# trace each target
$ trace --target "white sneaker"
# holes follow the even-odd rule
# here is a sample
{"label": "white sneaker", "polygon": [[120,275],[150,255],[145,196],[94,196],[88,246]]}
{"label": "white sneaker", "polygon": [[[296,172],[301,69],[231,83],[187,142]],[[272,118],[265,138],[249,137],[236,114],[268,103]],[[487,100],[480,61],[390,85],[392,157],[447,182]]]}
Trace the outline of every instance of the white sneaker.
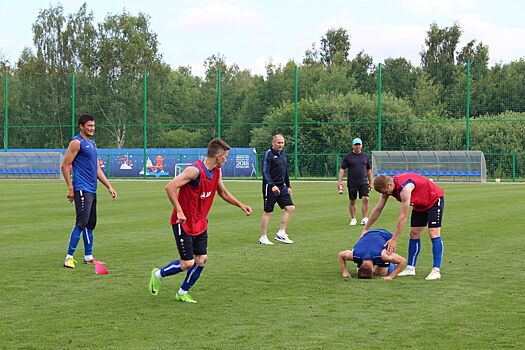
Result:
{"label": "white sneaker", "polygon": [[429,275],[424,279],[428,280],[436,280],[441,278],[440,270],[441,269],[433,267]]}
{"label": "white sneaker", "polygon": [[401,272],[396,276],[415,276],[416,274],[415,268],[411,268],[407,267]]}
{"label": "white sneaker", "polygon": [[353,226],[357,224],[357,220],[354,218],[352,219],[351,220],[349,224],[351,226]]}
{"label": "white sneaker", "polygon": [[366,225],[368,221],[368,218],[366,217],[361,220],[361,225]]}
{"label": "white sneaker", "polygon": [[264,236],[261,236],[259,240],[259,244],[271,245],[275,244],[269,240],[266,235],[262,235]]}
{"label": "white sneaker", "polygon": [[277,233],[275,237],[275,240],[285,243],[290,244],[294,243],[293,242],[293,241],[289,239],[286,233]]}

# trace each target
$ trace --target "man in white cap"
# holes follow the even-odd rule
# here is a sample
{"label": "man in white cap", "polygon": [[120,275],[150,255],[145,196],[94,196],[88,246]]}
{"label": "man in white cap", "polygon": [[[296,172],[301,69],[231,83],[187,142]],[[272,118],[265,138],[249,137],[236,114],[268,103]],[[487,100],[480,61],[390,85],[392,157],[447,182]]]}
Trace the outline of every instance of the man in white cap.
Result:
{"label": "man in white cap", "polygon": [[357,196],[359,193],[359,199],[362,199],[362,205],[361,209],[362,215],[361,225],[365,225],[368,221],[369,201],[369,192],[372,187],[372,179],[371,162],[368,154],[362,152],[362,140],[359,138],[354,138],[352,142],[353,151],[347,154],[342,161],[339,173],[338,185],[341,194],[343,184],[342,180],[346,169],[348,169],[347,187],[350,201],[349,208],[351,219],[349,225],[353,226],[357,224],[356,213],[356,208]]}

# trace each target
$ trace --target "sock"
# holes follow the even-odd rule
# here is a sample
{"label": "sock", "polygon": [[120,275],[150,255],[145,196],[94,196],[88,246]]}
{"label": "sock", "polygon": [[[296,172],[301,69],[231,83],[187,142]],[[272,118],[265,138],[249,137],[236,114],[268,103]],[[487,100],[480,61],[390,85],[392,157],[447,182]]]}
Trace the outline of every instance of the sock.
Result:
{"label": "sock", "polygon": [[73,256],[77,246],[80,239],[80,235],[82,231],[82,229],[76,225],[75,225],[71,233],[69,243],[68,250],[67,254]]}
{"label": "sock", "polygon": [[190,289],[195,283],[199,278],[204,267],[205,266],[199,266],[195,264],[195,265],[188,269],[186,278],[185,279],[181,286],[181,289],[186,292],[190,290]]}
{"label": "sock", "polygon": [[161,273],[161,270],[160,269],[156,271],[155,272],[154,274],[157,279],[162,279],[163,277]]}
{"label": "sock", "polygon": [[415,268],[420,250],[420,239],[410,239],[409,241],[408,256],[408,264],[407,268],[411,267]]}
{"label": "sock", "polygon": [[285,230],[279,229],[278,233],[276,234],[286,234]]}
{"label": "sock", "polygon": [[432,238],[432,243],[433,263],[433,267],[440,268],[441,264],[444,247],[443,244],[441,237],[437,237],[433,239]]}
{"label": "sock", "polygon": [[91,229],[85,228],[82,232],[83,242],[84,240],[85,255],[88,256],[92,256],[93,246],[93,232]]}
{"label": "sock", "polygon": [[187,294],[187,291],[186,291],[181,288],[180,288],[178,292],[176,293],[179,295]]}
{"label": "sock", "polygon": [[397,265],[397,264],[390,263],[388,270],[388,274],[389,274],[394,270]]}
{"label": "sock", "polygon": [[67,254],[65,259],[67,260],[68,259],[73,258],[73,255]]}
{"label": "sock", "polygon": [[164,267],[159,270],[162,277],[164,277],[176,274],[182,271],[182,269],[180,267],[180,260],[174,260]]}
{"label": "sock", "polygon": [[93,256],[94,255],[85,255],[84,260],[89,262],[90,261],[94,259]]}

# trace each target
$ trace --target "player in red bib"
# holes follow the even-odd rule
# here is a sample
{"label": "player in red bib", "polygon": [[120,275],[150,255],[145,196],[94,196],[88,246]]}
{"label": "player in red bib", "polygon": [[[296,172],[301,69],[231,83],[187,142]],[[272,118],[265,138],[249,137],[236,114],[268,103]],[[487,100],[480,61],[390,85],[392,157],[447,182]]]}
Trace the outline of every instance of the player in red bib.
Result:
{"label": "player in red bib", "polygon": [[199,160],[188,167],[165,187],[168,197],[174,207],[171,217],[171,224],[180,256],[180,260],[175,260],[162,268],[153,268],[149,285],[152,295],[158,295],[161,279],[168,276],[187,270],[187,274],[176,296],[177,300],[185,302],[195,303],[188,292],[200,276],[207,260],[207,216],[212,205],[216,191],[222,199],[231,204],[239,207],[248,215],[252,215],[252,209],[239,201],[226,189],[222,180],[222,174],[220,169],[226,161],[228,156],[229,145],[217,137],[209,143],[207,155],[204,161]]}
{"label": "player in red bib", "polygon": [[401,203],[400,213],[393,236],[385,245],[389,253],[395,252],[397,241],[404,227],[408,215],[409,207],[412,206],[410,237],[408,253],[408,264],[405,270],[398,274],[398,276],[414,276],[416,263],[420,250],[420,237],[424,227],[428,226],[428,231],[432,242],[433,262],[433,268],[425,280],[435,280],[441,278],[440,270],[443,252],[443,243],[441,237],[441,225],[444,206],[444,191],[427,178],[415,173],[402,173],[391,177],[384,175],[379,175],[374,178],[374,189],[381,194],[380,198],[361,234],[361,238],[375,222],[384,208],[389,197],[392,196]]}

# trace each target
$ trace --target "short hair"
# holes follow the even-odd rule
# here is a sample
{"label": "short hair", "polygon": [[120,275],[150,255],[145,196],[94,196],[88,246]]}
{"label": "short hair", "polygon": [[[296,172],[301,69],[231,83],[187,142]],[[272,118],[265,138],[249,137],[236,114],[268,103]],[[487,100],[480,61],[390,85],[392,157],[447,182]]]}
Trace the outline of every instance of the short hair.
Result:
{"label": "short hair", "polygon": [[211,157],[210,158],[215,156],[219,153],[223,153],[231,149],[231,146],[230,146],[224,141],[219,138],[214,138],[216,139],[211,140],[209,144],[208,143],[207,153],[207,157]]}
{"label": "short hair", "polygon": [[375,191],[382,193],[388,189],[388,185],[391,180],[389,176],[381,174],[382,175],[377,175],[374,179],[373,183]]}
{"label": "short hair", "polygon": [[276,141],[277,137],[282,137],[284,140],[284,136],[281,134],[275,134],[272,139],[272,143]]}
{"label": "short hair", "polygon": [[358,278],[363,279],[372,279],[373,273],[373,266],[372,264],[364,263],[358,268]]}
{"label": "short hair", "polygon": [[93,116],[89,114],[84,114],[80,116],[78,120],[78,125],[84,125],[89,121],[93,121],[95,120]]}

